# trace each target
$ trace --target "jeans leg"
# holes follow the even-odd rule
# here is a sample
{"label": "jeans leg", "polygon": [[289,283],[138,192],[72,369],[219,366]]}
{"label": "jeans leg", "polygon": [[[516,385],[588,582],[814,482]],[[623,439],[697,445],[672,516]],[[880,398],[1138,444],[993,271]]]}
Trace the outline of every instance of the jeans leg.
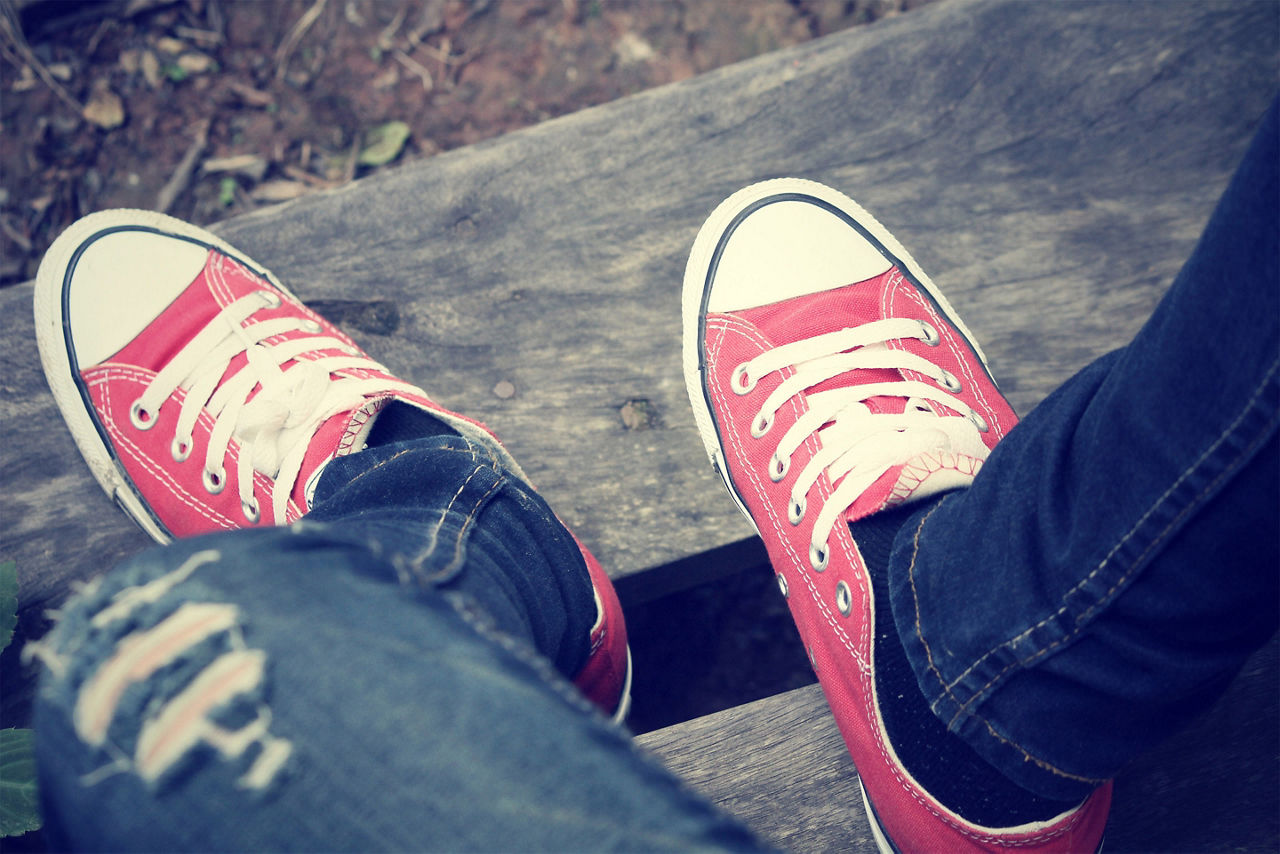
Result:
{"label": "jeans leg", "polygon": [[402,569],[338,525],[313,521],[292,528],[238,532],[198,538],[146,553],[97,582],[71,602],[39,652],[47,666],[36,708],[37,748],[48,831],[58,848],[132,850],[642,850],[752,848],[750,837],[633,749],[624,733],[593,712],[542,657],[476,619],[458,594],[416,590],[396,583]]}
{"label": "jeans leg", "polygon": [[503,632],[528,644],[570,679],[580,670],[589,655],[590,629],[598,616],[591,582],[580,547],[545,502],[529,485],[505,470],[490,450],[451,433],[373,448],[331,461],[317,484],[312,510],[299,524],[323,523],[352,541],[365,543],[395,568],[399,582],[417,590],[456,593],[467,596]]}
{"label": "jeans leg", "polygon": [[1209,705],[1251,651],[1276,631],[1280,566],[1277,425],[1280,420],[1280,271],[1277,107],[1274,103],[1193,254],[1152,317],[1128,347],[1102,358],[1057,390],[997,447],[971,488],[923,509],[904,526],[895,543],[889,572],[893,614],[917,680],[937,715],[1010,779],[1047,798],[1077,798]]}

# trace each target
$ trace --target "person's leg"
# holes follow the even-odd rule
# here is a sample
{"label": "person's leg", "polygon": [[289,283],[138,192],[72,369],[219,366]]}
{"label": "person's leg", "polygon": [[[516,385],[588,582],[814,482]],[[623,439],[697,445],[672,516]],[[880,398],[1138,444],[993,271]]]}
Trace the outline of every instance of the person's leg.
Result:
{"label": "person's leg", "polygon": [[1280,111],[1273,105],[1193,254],[1153,315],[1131,344],[1088,367],[1043,402],[995,449],[971,487],[916,513],[899,532],[890,568],[894,620],[918,682],[936,715],[1012,780],[1047,797],[1078,798],[1207,707],[1251,653],[1275,631],[1280,614],[1280,498],[1277,424],[1280,420]]}
{"label": "person's leg", "polygon": [[[36,706],[37,746],[47,830],[57,850],[593,850],[752,849],[751,837],[634,749],[625,733],[596,712],[542,656],[495,627],[470,596],[442,589],[402,561],[398,544],[378,549],[385,529],[345,519],[198,537],[147,552],[85,590],[65,610],[40,652],[48,667]],[[479,531],[491,521],[481,517],[463,549],[466,566],[504,561],[509,553]]]}
{"label": "person's leg", "polygon": [[1078,850],[1097,847],[1111,796],[1103,782],[1126,759],[1202,707],[1276,623],[1277,258],[1276,111],[1274,106],[1198,250],[1138,342],[1086,370],[1018,427],[967,331],[905,250],[860,207],[834,191],[805,181],[769,181],[737,193],[712,214],[695,243],[685,280],[685,367],[691,402],[713,464],[762,537],[859,772],[882,850]]}
{"label": "person's leg", "polygon": [[[302,799],[259,812],[256,825],[228,828],[225,847],[265,847],[282,816],[320,831],[287,835],[298,848],[333,848],[327,811],[351,795],[357,815],[378,805],[379,782],[392,792],[372,834],[341,837],[350,847],[370,846],[394,824],[415,831],[386,837],[391,847],[420,847],[413,836],[498,848],[501,834],[559,808],[527,837],[534,846],[570,839],[578,816],[631,830],[603,832],[604,845],[644,838],[642,805],[635,825],[556,798],[575,792],[559,773],[576,767],[597,792],[642,790],[651,770],[601,758],[615,736],[593,723],[559,721],[581,704],[559,679],[568,677],[602,712],[625,713],[629,664],[621,610],[609,578],[525,482],[515,462],[485,427],[438,405],[370,359],[335,326],[307,309],[272,275],[206,231],[158,214],[109,210],[80,220],[55,241],[37,276],[35,313],[41,356],[55,398],[90,468],[109,495],[158,541],[235,528],[260,528],[201,543],[209,553],[189,564],[190,544],[149,557],[78,599],[43,650],[52,672],[45,683],[38,739],[53,822],[80,844],[130,846],[139,813],[173,811],[173,820],[148,839],[155,847],[199,841],[184,826],[234,825],[243,803],[220,796],[219,779],[259,797],[298,767]],[[455,790],[475,802],[433,838],[406,812],[433,795],[422,780],[452,785],[465,771],[471,782]],[[546,680],[499,680],[485,661],[513,658]],[[346,779],[338,762],[369,767],[390,757],[408,763],[400,776],[365,772]],[[99,798],[128,807],[116,823],[85,814]],[[565,707],[552,715],[522,701],[533,690]],[[346,739],[354,746],[314,765],[322,750]],[[529,785],[551,786],[541,800],[523,797]],[[603,784],[590,776],[597,765],[619,779]],[[620,793],[624,807],[647,796]],[[559,769],[551,758],[574,753]]]}
{"label": "person's leg", "polygon": [[[933,733],[894,729],[893,706],[909,693],[919,694],[904,657],[887,655],[884,638],[897,638],[888,614],[884,574],[889,548],[909,506],[969,484],[1017,419],[991,379],[979,350],[943,296],[890,234],[851,199],[813,182],[785,179],[749,186],[722,204],[704,224],[691,253],[684,284],[685,376],[694,413],[713,464],[765,541],[778,581],[858,771],[873,829],[883,851],[1082,851],[1098,847],[1109,810],[1110,789],[1067,803],[1035,798],[1006,780],[952,735],[967,752],[958,779],[975,784],[982,801],[957,805],[915,777],[914,760],[941,747]],[[909,683],[886,684],[884,669],[906,674]],[[1019,804],[1016,812],[986,808],[1011,798]],[[948,733],[920,701],[944,740]]]}

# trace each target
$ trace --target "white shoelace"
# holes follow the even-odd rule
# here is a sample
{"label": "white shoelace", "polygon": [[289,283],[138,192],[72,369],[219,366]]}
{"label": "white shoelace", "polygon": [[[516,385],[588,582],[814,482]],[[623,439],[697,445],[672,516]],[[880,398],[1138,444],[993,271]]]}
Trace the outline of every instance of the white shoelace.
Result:
{"label": "white shoelace", "polygon": [[[155,414],[179,387],[186,393],[170,448],[175,461],[184,462],[191,452],[193,429],[203,408],[215,418],[204,462],[203,487],[214,495],[226,486],[225,460],[232,437],[241,445],[237,462],[238,491],[245,517],[255,523],[261,514],[253,492],[254,469],[274,480],[271,498],[275,523],[284,524],[286,509],[313,435],[328,418],[364,405],[371,395],[382,396],[399,391],[421,393],[412,385],[383,377],[366,379],[337,373],[357,369],[387,373],[385,368],[338,339],[320,334],[322,328],[310,319],[294,317],[274,318],[246,325],[246,321],[259,310],[279,307],[281,299],[271,291],[256,291],[228,305],[163,367],[130,410],[131,423],[140,430],[150,429],[156,422]],[[242,352],[248,360],[235,374],[221,381],[231,361]],[[272,344],[267,339],[301,330],[309,335]],[[348,356],[317,355],[323,350],[340,350]]]}
{"label": "white shoelace", "polygon": [[[835,487],[816,518],[810,545],[810,561],[815,569],[825,569],[828,560],[827,541],[835,524],[853,504],[884,473],[925,453],[953,447],[985,447],[977,434],[990,428],[982,416],[952,394],[962,391],[958,378],[921,356],[886,346],[891,339],[918,338],[935,347],[941,339],[930,324],[914,319],[886,319],[776,347],[736,367],[730,383],[736,394],[745,395],[754,389],[758,378],[790,366],[795,369],[764,401],[750,428],[752,437],[762,439],[771,431],[777,411],[796,395],[850,371],[866,369],[909,370],[932,378],[937,385],[915,380],[869,383],[810,393],[806,396],[807,411],[782,435],[768,464],[771,480],[779,483],[789,472],[792,454],[812,435],[819,435],[821,448],[799,474],[791,491],[788,517],[794,526],[806,516],[806,495],[825,469]],[[873,413],[865,402],[881,395],[907,399],[903,413]],[[944,417],[929,404],[937,404],[964,415]]]}

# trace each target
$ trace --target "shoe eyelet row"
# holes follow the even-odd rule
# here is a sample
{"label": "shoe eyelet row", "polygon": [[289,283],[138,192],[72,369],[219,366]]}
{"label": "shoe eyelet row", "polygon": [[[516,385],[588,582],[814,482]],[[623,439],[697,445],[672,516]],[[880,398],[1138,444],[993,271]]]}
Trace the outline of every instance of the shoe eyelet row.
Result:
{"label": "shoe eyelet row", "polygon": [[788,520],[792,526],[798,526],[804,517],[807,509],[807,500],[804,496],[797,500],[794,499],[789,502],[788,515]]}
{"label": "shoe eyelet row", "polygon": [[811,543],[809,553],[810,566],[817,572],[824,572],[829,564],[830,553],[825,543],[821,546]]}
{"label": "shoe eyelet row", "polygon": [[756,439],[761,438],[768,433],[771,428],[774,419],[761,413],[760,416],[753,421],[751,427],[751,436]]}
{"label": "shoe eyelet row", "polygon": [[131,406],[129,412],[130,421],[134,428],[140,431],[146,431],[151,429],[157,423],[157,419],[156,415],[143,407],[141,399],[137,399]]}
{"label": "shoe eyelet row", "polygon": [[749,393],[755,389],[756,385],[756,380],[748,375],[747,370],[747,364],[744,363],[737,366],[732,373],[730,385],[735,393],[739,395],[744,395]]}
{"label": "shoe eyelet row", "polygon": [[170,447],[172,459],[177,463],[185,462],[189,457],[192,447],[193,442],[192,437],[189,436],[182,438],[175,436],[172,441]]}
{"label": "shoe eyelet row", "polygon": [[959,394],[964,390],[961,381],[952,373],[944,370],[942,376],[938,379],[937,384],[945,390],[953,394]]}
{"label": "shoe eyelet row", "polygon": [[936,329],[930,324],[924,321],[920,321],[921,333],[921,339],[929,346],[938,346],[941,342],[940,336]]}
{"label": "shoe eyelet row", "polygon": [[783,458],[776,453],[770,458],[769,473],[771,480],[775,483],[782,481],[786,476],[789,470],[790,464],[790,457]]}
{"label": "shoe eyelet row", "polygon": [[258,292],[263,302],[265,307],[272,309],[280,307],[282,303],[281,297],[275,292],[266,290],[262,290]]}
{"label": "shoe eyelet row", "polygon": [[971,410],[966,417],[975,425],[980,432],[985,433],[989,432],[990,426],[988,422],[975,410]]}
{"label": "shoe eyelet row", "polygon": [[255,497],[248,502],[242,502],[241,507],[243,515],[250,524],[254,524],[258,523],[261,517],[259,503]]}
{"label": "shoe eyelet row", "polygon": [[221,469],[217,472],[210,472],[207,468],[202,471],[202,480],[205,490],[212,495],[216,495],[222,492],[226,484],[226,474],[225,469]]}
{"label": "shoe eyelet row", "polygon": [[850,616],[852,609],[852,597],[850,588],[846,581],[842,580],[837,583],[835,598],[837,608],[842,615],[846,617]]}
{"label": "shoe eyelet row", "polygon": [[789,598],[789,586],[785,577],[780,573],[776,573],[776,581],[782,596],[785,600]]}

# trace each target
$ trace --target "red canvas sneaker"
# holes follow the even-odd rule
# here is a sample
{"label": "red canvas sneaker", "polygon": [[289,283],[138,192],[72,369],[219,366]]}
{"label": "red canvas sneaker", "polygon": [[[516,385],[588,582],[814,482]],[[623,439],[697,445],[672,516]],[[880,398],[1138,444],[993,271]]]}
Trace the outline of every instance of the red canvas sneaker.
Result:
{"label": "red canvas sneaker", "polygon": [[[391,400],[423,410],[474,442],[490,447],[508,469],[523,479],[519,466],[485,425],[442,408],[420,389],[393,376],[332,324],[306,307],[267,270],[206,231],[159,213],[110,209],[75,222],[53,243],[39,269],[35,293],[36,337],[49,386],[75,440],[100,486],[157,542],[220,530],[291,523],[306,513],[320,472],[329,459],[361,451],[380,412]],[[596,560],[582,547],[596,593],[599,617],[592,633],[592,655],[579,679],[585,694],[609,711],[625,711],[629,670],[625,629],[614,589]]]}
{"label": "red canvas sneaker", "polygon": [[1054,819],[1008,828],[976,826],[936,800],[907,772],[886,736],[875,692],[872,582],[847,524],[881,510],[970,483],[991,450],[1017,419],[991,378],[980,350],[939,291],[883,227],[843,194],[813,182],[785,179],[755,184],[733,195],[713,212],[695,240],[683,284],[683,352],[686,383],[702,439],[717,471],[766,544],[777,578],[858,771],[869,818],[882,851],[1094,851],[1099,845],[1109,808],[1110,786]]}

